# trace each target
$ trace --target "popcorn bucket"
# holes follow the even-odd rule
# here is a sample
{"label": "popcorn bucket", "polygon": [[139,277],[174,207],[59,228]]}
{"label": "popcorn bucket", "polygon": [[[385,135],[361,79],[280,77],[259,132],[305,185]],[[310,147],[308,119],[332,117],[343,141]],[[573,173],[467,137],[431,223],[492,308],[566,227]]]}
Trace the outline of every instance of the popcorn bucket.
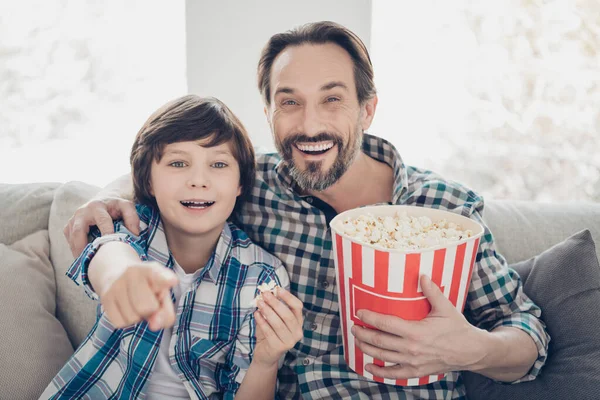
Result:
{"label": "popcorn bucket", "polygon": [[[410,206],[387,205],[365,207],[346,211],[336,216],[331,222],[334,260],[338,282],[338,299],[343,335],[344,355],[347,365],[360,375],[381,383],[405,386],[423,385],[443,379],[444,374],[396,380],[375,377],[363,368],[370,363],[382,366],[389,365],[362,352],[355,343],[351,328],[355,324],[372,328],[358,319],[355,313],[362,308],[383,314],[393,315],[406,320],[421,320],[429,314],[432,307],[422,292],[419,281],[420,275],[428,275],[458,310],[463,311],[470,283],[473,266],[478,250],[480,238],[484,231],[482,226],[469,218],[446,211],[422,207]],[[405,212],[410,217],[428,217],[434,222],[444,219],[460,226],[462,230],[472,230],[472,236],[446,245],[417,250],[384,249],[367,244],[360,243],[343,232],[341,225],[344,220],[369,214],[375,217],[395,216],[396,212]]]}

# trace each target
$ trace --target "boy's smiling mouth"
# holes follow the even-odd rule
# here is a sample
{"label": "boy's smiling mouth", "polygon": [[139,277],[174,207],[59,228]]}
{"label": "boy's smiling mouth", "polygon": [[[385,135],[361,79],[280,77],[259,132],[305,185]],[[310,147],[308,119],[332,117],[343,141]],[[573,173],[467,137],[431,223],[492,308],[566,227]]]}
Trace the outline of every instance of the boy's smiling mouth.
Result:
{"label": "boy's smiling mouth", "polygon": [[207,208],[211,206],[216,202],[213,201],[193,200],[184,200],[179,202],[184,206],[188,208],[195,209],[203,209]]}

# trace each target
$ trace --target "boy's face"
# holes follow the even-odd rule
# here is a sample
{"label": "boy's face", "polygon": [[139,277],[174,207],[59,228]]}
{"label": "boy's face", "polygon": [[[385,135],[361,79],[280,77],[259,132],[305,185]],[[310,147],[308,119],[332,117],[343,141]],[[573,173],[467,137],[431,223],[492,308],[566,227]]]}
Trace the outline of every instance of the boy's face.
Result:
{"label": "boy's face", "polygon": [[225,143],[214,147],[203,147],[201,141],[171,143],[164,147],[162,159],[158,162],[154,160],[151,169],[151,193],[156,199],[166,231],[195,236],[220,232],[233,209],[237,198],[241,193],[239,164],[234,157],[229,144]]}

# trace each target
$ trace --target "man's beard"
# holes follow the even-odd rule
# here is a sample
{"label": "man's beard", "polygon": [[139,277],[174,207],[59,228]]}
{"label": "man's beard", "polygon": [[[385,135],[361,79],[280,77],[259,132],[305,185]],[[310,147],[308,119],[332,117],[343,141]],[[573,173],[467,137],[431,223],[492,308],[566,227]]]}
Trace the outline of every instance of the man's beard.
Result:
{"label": "man's beard", "polygon": [[[303,191],[323,191],[327,189],[337,182],[344,174],[360,153],[362,147],[363,133],[358,123],[356,130],[346,146],[339,135],[328,132],[323,132],[313,137],[310,137],[304,134],[295,134],[281,141],[275,137],[276,148],[289,168],[291,176]],[[332,140],[338,151],[336,159],[331,167],[326,171],[321,171],[323,161],[306,161],[306,169],[302,170],[296,164],[293,159],[293,148],[296,142],[307,143],[314,143]]]}

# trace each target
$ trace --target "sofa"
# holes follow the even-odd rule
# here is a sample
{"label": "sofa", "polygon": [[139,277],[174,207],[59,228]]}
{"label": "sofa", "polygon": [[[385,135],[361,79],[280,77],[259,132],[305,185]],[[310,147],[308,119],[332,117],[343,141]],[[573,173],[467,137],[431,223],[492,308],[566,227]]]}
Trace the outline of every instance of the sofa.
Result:
{"label": "sofa", "polygon": [[[98,192],[100,188],[80,182],[71,182],[66,184],[52,183],[24,184],[14,185],[0,184],[0,332],[0,399],[36,399],[52,378],[86,336],[96,317],[97,304],[64,275],[73,259],[63,233],[63,227],[75,210]],[[588,251],[594,254],[594,243],[588,239],[600,240],[600,204],[547,204],[528,202],[490,200],[486,202],[484,218],[495,237],[498,249],[511,265],[529,259],[529,270],[521,273],[529,273],[533,265],[535,282],[544,281],[545,272],[535,264],[541,262],[539,258],[531,258],[562,242],[576,232],[587,229]],[[580,296],[577,286],[586,286],[583,292],[600,293],[600,270],[597,257],[588,260],[591,275],[577,274],[578,265],[557,266],[567,278],[559,278],[559,282],[544,282],[545,289],[529,288],[532,291],[544,292],[551,302],[556,296],[550,292],[560,287],[561,281],[580,276],[582,281],[575,282],[575,297]],[[596,383],[600,399],[600,378],[589,377],[589,369],[600,367],[591,357],[600,356],[600,341],[589,343],[595,336],[586,337],[584,358],[592,364],[585,364],[586,372],[578,372],[570,367],[559,376],[564,384],[585,381],[586,390],[569,398],[588,398]],[[475,374],[465,375],[470,398],[495,398],[490,392],[520,385],[499,384]],[[569,330],[573,327],[567,316],[559,315],[550,328]],[[596,307],[586,306],[585,320],[598,316],[600,306],[599,302]],[[550,353],[547,365],[560,364],[564,371],[565,363]],[[561,260],[556,254],[548,252],[545,263]],[[498,398],[519,398],[508,395],[498,391]],[[600,332],[597,318],[590,327]],[[554,390],[548,382],[544,390]],[[537,293],[528,293],[533,299]],[[566,360],[574,358],[567,353]],[[560,253],[562,248],[553,251]],[[571,388],[570,393],[578,392]]]}

